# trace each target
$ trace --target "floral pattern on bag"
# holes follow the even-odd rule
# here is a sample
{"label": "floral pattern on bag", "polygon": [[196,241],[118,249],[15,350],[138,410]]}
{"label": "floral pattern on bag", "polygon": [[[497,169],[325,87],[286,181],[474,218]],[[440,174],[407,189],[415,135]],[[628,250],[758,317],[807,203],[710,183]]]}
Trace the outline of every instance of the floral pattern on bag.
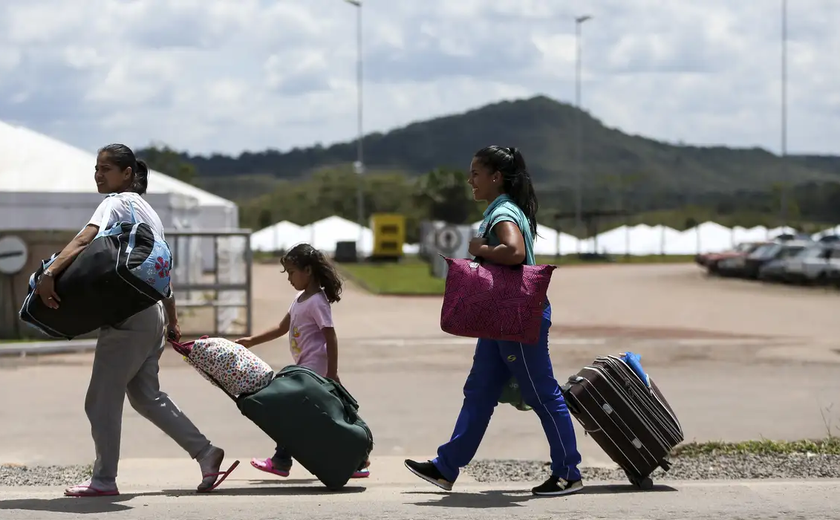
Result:
{"label": "floral pattern on bag", "polygon": [[271,367],[252,352],[243,346],[223,338],[202,338],[193,343],[189,355],[185,360],[196,368],[203,377],[215,385],[215,383],[207,374],[211,374],[224,388],[227,392],[235,396],[256,392],[267,386],[273,380],[274,372]]}

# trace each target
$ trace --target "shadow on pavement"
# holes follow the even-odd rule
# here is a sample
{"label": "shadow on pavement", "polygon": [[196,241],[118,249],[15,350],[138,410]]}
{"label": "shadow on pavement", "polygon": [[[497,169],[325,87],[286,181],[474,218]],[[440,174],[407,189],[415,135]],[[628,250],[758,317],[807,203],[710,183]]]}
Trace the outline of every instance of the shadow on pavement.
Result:
{"label": "shadow on pavement", "polygon": [[[254,496],[325,495],[330,495],[351,494],[364,492],[367,489],[363,487],[345,487],[339,490],[332,491],[323,486],[313,486],[291,485],[277,486],[275,481],[271,481],[272,486],[258,487],[220,487],[205,496]],[[162,495],[169,497],[180,497],[195,496],[199,495],[193,491],[187,490],[163,490]]]}
{"label": "shadow on pavement", "polygon": [[[135,498],[162,496],[167,497],[200,497],[210,499],[214,496],[290,496],[350,494],[363,492],[367,489],[363,487],[346,487],[333,492],[322,486],[278,486],[274,485],[269,487],[219,488],[210,493],[205,494],[197,493],[193,490],[167,490],[143,493],[127,493],[110,497],[59,497],[51,499],[26,499],[0,500],[0,510],[19,510],[78,514],[82,515],[112,513],[130,510],[134,507],[126,503]],[[308,478],[290,482],[306,483]],[[5,515],[0,514],[0,519]]]}
{"label": "shadow on pavement", "polygon": [[[496,490],[477,493],[466,493],[435,491],[410,491],[402,493],[409,495],[429,495],[440,497],[440,499],[413,503],[412,505],[460,508],[498,508],[517,507],[530,500],[542,500],[561,497],[542,497],[533,495],[528,490],[517,489],[513,490]],[[667,492],[678,491],[674,487],[663,485],[654,485],[652,489],[644,491],[629,485],[589,485],[575,495],[586,494],[621,494]],[[565,497],[571,499],[574,495]]]}
{"label": "shadow on pavement", "polygon": [[420,506],[453,507],[451,508],[495,508],[518,507],[523,503],[534,498],[532,494],[526,494],[520,490],[515,491],[489,491],[477,493],[437,492],[433,491],[425,492],[405,492],[405,494],[433,495],[441,498],[436,501],[431,500],[420,502],[414,502],[413,505]]}
{"label": "shadow on pavement", "polygon": [[319,482],[316,478],[312,478],[310,479],[248,479],[246,480],[249,484],[254,485],[270,485],[309,484]]}
{"label": "shadow on pavement", "polygon": [[628,494],[643,493],[666,492],[675,492],[679,490],[670,486],[658,484],[654,484],[652,488],[648,490],[641,490],[632,485],[624,484],[600,484],[586,486],[577,494]]}
{"label": "shadow on pavement", "polygon": [[125,511],[133,508],[123,503],[143,494],[122,494],[117,496],[107,497],[63,497],[51,499],[21,499],[0,501],[0,510],[21,510],[81,514],[98,514]]}

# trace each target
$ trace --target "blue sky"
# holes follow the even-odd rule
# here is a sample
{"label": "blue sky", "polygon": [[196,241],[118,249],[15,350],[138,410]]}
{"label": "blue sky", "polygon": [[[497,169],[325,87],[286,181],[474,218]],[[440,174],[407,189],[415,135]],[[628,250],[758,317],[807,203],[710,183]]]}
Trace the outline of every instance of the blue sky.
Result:
{"label": "blue sky", "polygon": [[[4,0],[0,5],[0,120],[43,132],[91,151],[114,140],[139,148],[153,141],[201,154],[281,149],[354,139],[356,131],[356,8],[341,0]],[[575,15],[593,15],[583,26],[583,107],[610,127],[667,141],[780,150],[781,106],[781,0],[707,0],[701,1],[624,0],[364,0],[365,132],[384,131],[418,120],[460,112],[492,102],[543,94],[566,102],[574,102]],[[788,148],[791,153],[840,153],[840,3],[836,0],[789,0],[788,13]]]}

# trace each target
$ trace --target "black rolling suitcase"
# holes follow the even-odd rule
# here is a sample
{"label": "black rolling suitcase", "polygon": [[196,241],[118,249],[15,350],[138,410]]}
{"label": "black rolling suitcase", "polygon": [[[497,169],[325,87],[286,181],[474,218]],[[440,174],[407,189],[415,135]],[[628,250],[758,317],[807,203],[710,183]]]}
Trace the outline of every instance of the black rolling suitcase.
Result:
{"label": "black rolling suitcase", "polygon": [[584,429],[625,472],[630,482],[642,489],[648,489],[653,486],[650,475],[658,466],[667,472],[670,468],[669,455],[672,449],[684,440],[682,428],[669,404],[650,377],[642,378],[622,357],[608,356],[599,358],[569,378],[568,383],[561,387],[570,412],[582,425]]}

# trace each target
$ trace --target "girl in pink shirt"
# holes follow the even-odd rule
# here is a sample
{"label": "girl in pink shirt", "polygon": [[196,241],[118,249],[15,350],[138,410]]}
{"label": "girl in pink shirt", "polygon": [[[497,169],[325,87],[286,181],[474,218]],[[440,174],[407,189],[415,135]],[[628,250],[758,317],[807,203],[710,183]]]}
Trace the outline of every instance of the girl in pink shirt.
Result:
{"label": "girl in pink shirt", "polygon": [[[322,376],[340,382],[338,375],[338,342],[332,318],[330,304],[340,301],[342,283],[334,267],[323,253],[308,244],[298,244],[282,258],[281,263],[292,286],[299,292],[279,326],[252,337],[240,338],[236,342],[248,348],[279,338],[290,332],[290,348],[295,364],[307,367]],[[292,464],[292,457],[279,445],[273,457],[266,459],[252,459],[251,465],[257,469],[287,478]],[[364,478],[370,475],[366,466],[355,473],[352,478]]]}

